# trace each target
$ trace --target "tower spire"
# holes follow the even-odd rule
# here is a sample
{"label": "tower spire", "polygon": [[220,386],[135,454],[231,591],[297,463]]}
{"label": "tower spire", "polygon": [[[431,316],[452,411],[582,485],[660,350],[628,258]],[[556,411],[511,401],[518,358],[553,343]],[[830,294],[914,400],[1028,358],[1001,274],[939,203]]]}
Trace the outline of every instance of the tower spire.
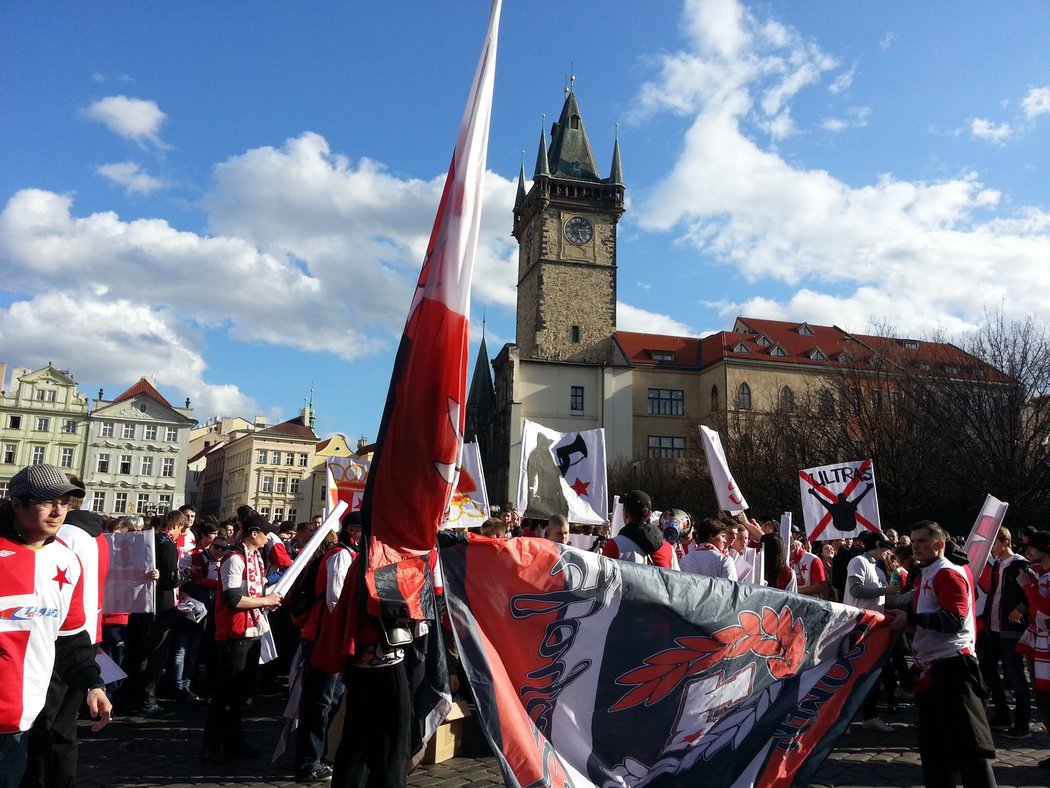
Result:
{"label": "tower spire", "polygon": [[618,130],[619,124],[616,124],[616,130],[614,142],[614,148],[612,161],[608,183],[615,185],[624,185],[618,137]]}
{"label": "tower spire", "polygon": [[544,177],[549,177],[551,173],[549,167],[549,157],[547,149],[546,138],[543,127],[543,123],[545,119],[545,114],[541,120],[541,125],[539,146],[533,178]]}
{"label": "tower spire", "polygon": [[525,152],[523,148],[521,152],[521,162],[516,196],[514,206],[515,214],[519,210],[525,199],[526,195],[524,161]]}

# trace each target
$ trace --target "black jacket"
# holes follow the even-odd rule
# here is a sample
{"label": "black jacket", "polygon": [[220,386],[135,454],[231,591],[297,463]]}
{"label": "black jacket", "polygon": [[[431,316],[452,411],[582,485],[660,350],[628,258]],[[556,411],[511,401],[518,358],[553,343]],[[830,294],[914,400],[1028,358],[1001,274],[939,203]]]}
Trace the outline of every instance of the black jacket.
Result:
{"label": "black jacket", "polygon": [[[997,582],[990,587],[984,611],[981,617],[990,628],[994,594],[997,586],[1002,588],[999,607],[1000,631],[1002,637],[1011,638],[1018,638],[1026,629],[1028,618],[1027,598],[1017,580],[1018,575],[1031,567],[1030,563],[1018,555],[1000,573]],[[1021,610],[1021,621],[1015,624],[1009,620],[1009,614],[1015,610]]]}

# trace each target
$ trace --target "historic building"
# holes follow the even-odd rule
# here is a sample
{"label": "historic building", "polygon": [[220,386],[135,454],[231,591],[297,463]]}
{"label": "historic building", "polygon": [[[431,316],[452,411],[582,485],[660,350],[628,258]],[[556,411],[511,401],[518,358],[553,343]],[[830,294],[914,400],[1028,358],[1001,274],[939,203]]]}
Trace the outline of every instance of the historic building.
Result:
{"label": "historic building", "polygon": [[67,371],[57,369],[49,363],[45,368],[34,371],[24,368],[12,368],[9,382],[6,378],[6,364],[0,363],[0,442],[0,499],[7,496],[9,480],[22,468],[31,464],[50,464],[82,476],[87,428],[88,399],[77,392],[77,383]]}
{"label": "historic building", "polygon": [[[828,415],[858,411],[863,400],[888,396],[887,408],[895,407],[892,390],[864,382],[879,377],[890,364],[900,373],[931,374],[953,379],[970,377],[990,381],[1003,376],[952,345],[854,334],[837,327],[738,317],[732,329],[701,338],[618,331],[616,321],[617,226],[624,209],[624,186],[618,141],[614,145],[609,177],[600,176],[574,93],[569,93],[548,141],[542,133],[531,188],[527,189],[522,169],[513,214],[513,234],[518,243],[516,343],[504,345],[493,361],[495,397],[491,403],[487,351],[483,344],[471,383],[466,438],[478,436],[492,501],[512,500],[518,484],[523,419],[530,419],[561,432],[605,428],[607,462],[644,457],[680,457],[698,451],[697,425],[726,426],[730,415],[794,410],[796,398],[820,397],[820,410]],[[843,384],[847,371],[853,383]]]}
{"label": "historic building", "polygon": [[233,516],[240,505],[247,504],[266,517],[276,520],[303,520],[323,509],[324,458],[316,453],[318,438],[314,431],[313,411],[308,405],[298,416],[270,427],[248,429],[231,433],[226,441],[203,450],[206,464],[201,474],[200,515],[216,515],[222,519]]}
{"label": "historic building", "polygon": [[186,474],[190,431],[195,424],[188,398],[182,408],[174,407],[145,377],[112,400],[106,401],[101,390],[88,419],[87,442],[83,477],[87,488],[85,507],[97,512],[111,514],[164,512],[185,504]]}

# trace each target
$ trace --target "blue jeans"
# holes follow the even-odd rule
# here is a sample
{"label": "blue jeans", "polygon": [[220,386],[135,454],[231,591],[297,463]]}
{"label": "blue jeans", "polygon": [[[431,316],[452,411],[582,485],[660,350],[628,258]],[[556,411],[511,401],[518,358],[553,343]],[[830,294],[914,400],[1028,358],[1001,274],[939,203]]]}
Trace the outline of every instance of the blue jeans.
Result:
{"label": "blue jeans", "polygon": [[320,766],[326,750],[328,725],[341,700],[343,689],[339,676],[323,672],[309,665],[314,643],[302,639],[301,644],[305,661],[296,735],[295,758],[297,772],[302,773],[310,771]]}
{"label": "blue jeans", "polygon": [[176,620],[173,630],[173,682],[175,690],[190,690],[192,681],[195,677],[197,669],[199,651],[203,632],[203,621],[198,624],[181,616]]}
{"label": "blue jeans", "polygon": [[0,734],[0,788],[17,788],[24,774],[27,763],[28,733],[24,732]]}

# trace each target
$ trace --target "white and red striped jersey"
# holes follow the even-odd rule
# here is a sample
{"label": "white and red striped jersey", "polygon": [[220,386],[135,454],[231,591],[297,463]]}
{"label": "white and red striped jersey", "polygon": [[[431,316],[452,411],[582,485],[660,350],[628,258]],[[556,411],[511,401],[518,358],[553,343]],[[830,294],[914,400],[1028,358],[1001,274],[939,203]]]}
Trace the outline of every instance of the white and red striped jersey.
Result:
{"label": "white and red striped jersey", "polygon": [[55,641],[59,634],[74,634],[84,627],[83,579],[80,561],[74,552],[57,540],[37,549],[0,537],[0,677],[0,735],[28,730],[43,707],[55,660]]}
{"label": "white and red striped jersey", "polygon": [[93,537],[78,526],[67,522],[59,530],[57,539],[74,551],[80,559],[83,570],[83,599],[85,623],[81,628],[68,634],[85,631],[94,645],[102,642],[102,617],[105,583],[109,567],[109,544],[104,534]]}
{"label": "white and red striped jersey", "polygon": [[791,555],[789,565],[794,573],[798,587],[803,588],[819,583],[826,582],[827,578],[822,560],[817,556],[807,551],[799,550]]}

